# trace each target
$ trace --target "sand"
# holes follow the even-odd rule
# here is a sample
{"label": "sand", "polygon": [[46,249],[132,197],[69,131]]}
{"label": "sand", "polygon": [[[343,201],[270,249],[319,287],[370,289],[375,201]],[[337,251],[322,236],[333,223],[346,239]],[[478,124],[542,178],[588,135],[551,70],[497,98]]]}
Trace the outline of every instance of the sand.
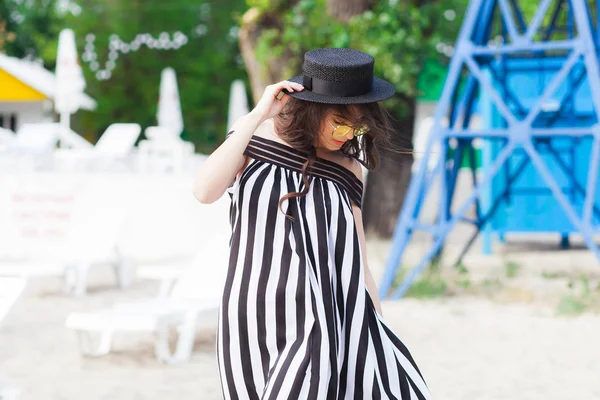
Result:
{"label": "sand", "polygon": [[[600,399],[600,313],[592,306],[579,315],[557,316],[557,304],[573,292],[566,286],[586,275],[594,289],[600,277],[598,261],[576,241],[574,250],[557,252],[557,238],[514,240],[496,249],[495,256],[483,256],[476,245],[465,260],[473,286],[469,288],[454,287],[446,297],[419,300],[411,298],[383,303],[384,318],[411,350],[436,398],[451,400]],[[89,278],[89,295],[80,298],[68,297],[61,292],[61,280],[54,278],[31,279],[24,294],[0,326],[0,383],[21,389],[23,400],[170,399],[222,399],[216,362],[214,319],[199,331],[193,357],[189,363],[168,366],[157,362],[153,352],[153,336],[146,334],[117,335],[112,354],[99,358],[85,358],[80,355],[76,335],[63,326],[69,312],[95,310],[122,301],[152,296],[158,290],[155,282],[136,280],[131,288],[121,291],[114,286],[114,277],[106,270],[94,270]],[[191,255],[210,223],[199,219],[198,206],[190,196],[190,177],[162,182],[155,177],[136,178],[130,181],[138,184],[135,214],[126,239],[125,253],[135,263],[183,254]],[[390,243],[370,239],[367,245],[369,264],[377,281],[381,277]],[[408,250],[405,260],[410,265],[426,248],[424,242],[418,240]],[[460,229],[448,240],[447,253],[450,257],[461,249],[455,244],[466,237]],[[509,262],[518,263],[519,271],[515,277],[507,278],[506,269]],[[500,282],[487,287],[486,282]]]}
{"label": "sand", "polygon": [[[520,303],[501,304],[478,297],[464,297],[424,300],[409,299],[383,302],[384,318],[411,350],[437,399],[498,399],[600,399],[600,344],[597,339],[600,328],[600,315],[589,313],[574,317],[558,317],[552,307]],[[75,334],[64,327],[64,319],[69,312],[96,309],[123,298],[131,299],[151,295],[156,288],[153,283],[139,281],[125,293],[113,288],[110,277],[101,274],[92,277],[95,283],[89,295],[83,298],[66,297],[60,293],[60,282],[51,278],[31,282],[27,291],[4,322],[0,330],[0,371],[6,383],[21,389],[24,399],[207,399],[222,399],[217,372],[214,329],[208,327],[199,330],[194,355],[190,362],[178,365],[163,365],[154,359],[152,335],[129,334],[117,336],[113,354],[99,358],[85,358],[80,356]]]}

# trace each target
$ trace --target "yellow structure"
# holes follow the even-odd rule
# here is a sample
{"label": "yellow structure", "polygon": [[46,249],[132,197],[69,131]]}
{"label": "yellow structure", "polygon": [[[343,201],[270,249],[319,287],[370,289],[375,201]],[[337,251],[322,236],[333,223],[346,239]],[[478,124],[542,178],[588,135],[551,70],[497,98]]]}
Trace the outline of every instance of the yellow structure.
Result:
{"label": "yellow structure", "polygon": [[[53,105],[56,79],[53,73],[37,63],[8,56],[0,53],[0,128],[6,128],[16,132],[23,123],[31,123],[50,122],[54,120]],[[83,100],[82,109],[95,110],[95,101],[86,95]]]}
{"label": "yellow structure", "polygon": [[0,101],[41,101],[49,99],[45,95],[24,83],[6,71],[0,69],[0,92]]}

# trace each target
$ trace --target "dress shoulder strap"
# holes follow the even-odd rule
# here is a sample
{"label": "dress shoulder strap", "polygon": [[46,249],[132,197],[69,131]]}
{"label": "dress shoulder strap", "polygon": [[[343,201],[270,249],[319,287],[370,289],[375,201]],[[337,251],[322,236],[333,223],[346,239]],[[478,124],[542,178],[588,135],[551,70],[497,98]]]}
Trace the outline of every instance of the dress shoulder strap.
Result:
{"label": "dress shoulder strap", "polygon": [[[254,159],[280,166],[300,173],[308,157],[307,153],[296,149],[288,145],[278,141],[254,135],[250,140],[244,152],[245,155]],[[360,208],[362,203],[363,185],[361,180],[357,178],[355,174],[344,166],[332,161],[317,157],[314,161],[310,169],[310,175],[317,176],[329,180],[338,184],[345,189],[351,200]],[[227,136],[228,138],[233,131],[230,131]]]}

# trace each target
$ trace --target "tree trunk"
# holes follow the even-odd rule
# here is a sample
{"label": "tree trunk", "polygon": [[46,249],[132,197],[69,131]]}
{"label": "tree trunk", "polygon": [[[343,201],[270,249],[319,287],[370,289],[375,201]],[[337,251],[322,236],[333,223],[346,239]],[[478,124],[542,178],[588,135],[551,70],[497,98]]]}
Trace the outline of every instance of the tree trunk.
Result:
{"label": "tree trunk", "polygon": [[[253,97],[255,104],[260,99],[267,85],[290,78],[282,75],[286,69],[282,67],[287,64],[290,55],[286,54],[276,59],[271,59],[265,66],[257,60],[255,53],[257,39],[266,28],[281,27],[283,21],[275,14],[266,14],[260,15],[256,8],[252,8],[244,14],[240,29],[239,36],[240,51],[246,65]],[[339,20],[344,21],[355,15],[362,13],[371,7],[373,0],[327,0],[327,7],[329,15]],[[288,7],[292,7],[296,3],[291,1]],[[300,65],[303,60],[297,60]]]}
{"label": "tree trunk", "polygon": [[[396,221],[400,211],[411,175],[412,155],[400,155],[388,152],[383,154],[380,168],[376,171],[370,172],[367,180],[363,210],[365,229],[382,237],[389,238],[393,233]],[[263,93],[266,86],[290,77],[281,76],[290,55],[286,54],[279,58],[270,60],[265,64],[261,64],[255,56],[256,42],[263,30],[270,28],[281,26],[281,20],[275,14],[260,15],[256,9],[250,9],[244,16],[240,32],[239,40],[241,53],[246,65],[252,91],[254,102],[258,102]],[[339,20],[344,21],[367,10],[372,6],[373,0],[327,0],[327,10],[330,15]],[[412,136],[416,103],[413,101],[409,106],[408,116],[395,124],[397,135],[394,140],[398,147],[412,149]]]}
{"label": "tree trunk", "polygon": [[240,28],[239,37],[239,41],[240,51],[245,63],[250,82],[253,99],[255,104],[259,101],[267,85],[275,83],[291,77],[282,75],[290,55],[286,53],[281,57],[270,59],[266,64],[259,62],[256,56],[256,44],[258,39],[263,31],[280,25],[281,21],[274,15],[259,15],[258,10],[254,8],[247,11],[243,18],[243,23]]}
{"label": "tree trunk", "polygon": [[327,10],[329,15],[341,21],[346,21],[350,19],[350,18],[363,12],[370,8],[372,6],[373,0],[327,0]]}
{"label": "tree trunk", "polygon": [[[413,159],[412,154],[398,154],[386,151],[382,155],[381,165],[377,170],[368,172],[363,210],[365,232],[374,233],[387,239],[392,236],[405,196],[411,177],[411,170]],[[412,138],[415,115],[416,101],[412,100],[406,117],[394,123],[396,134],[392,139],[394,146],[412,151]]]}

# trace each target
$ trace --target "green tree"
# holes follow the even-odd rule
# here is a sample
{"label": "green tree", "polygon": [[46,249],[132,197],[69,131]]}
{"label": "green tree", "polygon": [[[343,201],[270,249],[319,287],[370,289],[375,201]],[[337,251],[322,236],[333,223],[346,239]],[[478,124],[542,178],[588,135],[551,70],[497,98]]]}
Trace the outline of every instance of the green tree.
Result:
{"label": "green tree", "polygon": [[[456,16],[462,16],[467,1],[438,0],[434,1],[415,0],[407,1],[375,0],[303,0],[286,2],[275,0],[248,0],[249,9],[244,16],[240,33],[240,45],[246,62],[255,100],[259,97],[267,84],[293,76],[300,72],[304,51],[321,47],[351,47],[368,52],[375,57],[375,73],[394,84],[398,93],[392,98],[384,102],[384,106],[397,118],[396,128],[397,134],[393,139],[397,146],[410,149],[417,96],[417,79],[425,60],[440,57],[435,45],[442,41],[454,43],[461,19],[444,16],[446,10],[450,10]],[[366,229],[385,237],[391,237],[410,177],[411,156],[386,152],[380,169],[369,175],[363,208]]]}
{"label": "green tree", "polygon": [[35,0],[18,2],[13,0],[0,0],[0,51],[12,56],[21,58],[25,57],[40,58],[44,60],[47,66],[53,67],[55,59],[55,49],[57,37],[63,18],[56,5],[56,0]]}
{"label": "green tree", "polygon": [[98,101],[98,109],[92,113],[81,114],[78,125],[79,131],[89,132],[91,141],[112,122],[138,122],[144,127],[155,125],[161,70],[166,67],[174,68],[177,75],[185,126],[183,137],[194,142],[198,151],[209,152],[224,138],[230,84],[235,79],[247,77],[239,59],[237,36],[230,34],[232,29],[235,34],[235,14],[244,12],[244,4],[242,0],[201,1],[197,0],[172,0],[168,2],[157,0],[130,0],[126,2],[103,0],[83,0],[78,3],[83,8],[80,16],[70,16],[68,23],[75,30],[79,50],[84,50],[86,34],[92,33],[96,36],[95,45],[101,69],[108,59],[110,40],[111,35],[116,34],[125,42],[132,42],[139,33],[148,33],[157,38],[162,32],[172,33],[179,31],[188,36],[189,42],[179,50],[156,50],[142,46],[138,51],[120,55],[109,80],[99,81],[86,64],[84,68],[88,93]]}

